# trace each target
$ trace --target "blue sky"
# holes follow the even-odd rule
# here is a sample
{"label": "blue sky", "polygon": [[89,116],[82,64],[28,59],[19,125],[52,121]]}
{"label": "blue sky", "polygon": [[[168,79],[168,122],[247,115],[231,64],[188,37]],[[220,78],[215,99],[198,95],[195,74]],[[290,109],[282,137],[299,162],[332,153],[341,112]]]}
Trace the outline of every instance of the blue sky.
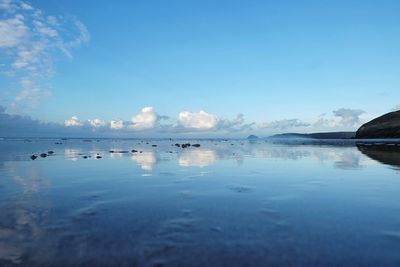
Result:
{"label": "blue sky", "polygon": [[[400,1],[71,1],[28,1],[0,0],[0,105],[5,108],[4,114],[29,115],[32,119],[59,124],[65,127],[86,127],[92,132],[101,128],[110,128],[112,120],[122,122],[121,131],[134,134],[164,132],[168,134],[245,135],[250,132],[265,135],[280,132],[306,132],[356,129],[360,124],[374,117],[393,110],[400,104]],[[29,62],[21,61],[28,57],[22,50],[34,51],[38,44],[43,44],[35,56],[30,54]],[[99,122],[94,130],[89,127],[96,118]]]}

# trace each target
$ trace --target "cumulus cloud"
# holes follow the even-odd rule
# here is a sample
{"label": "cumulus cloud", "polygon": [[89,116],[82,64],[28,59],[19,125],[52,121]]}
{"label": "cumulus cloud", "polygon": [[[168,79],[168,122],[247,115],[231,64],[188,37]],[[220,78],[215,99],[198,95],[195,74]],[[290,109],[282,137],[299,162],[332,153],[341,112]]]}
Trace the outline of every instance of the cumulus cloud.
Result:
{"label": "cumulus cloud", "polygon": [[110,123],[110,128],[115,130],[119,130],[124,128],[124,121],[120,119],[115,119],[117,120],[111,120]]}
{"label": "cumulus cloud", "polygon": [[179,113],[179,117],[178,120],[179,124],[186,128],[201,130],[208,130],[216,127],[218,122],[218,118],[214,115],[201,110],[200,112],[192,112],[184,111]]}
{"label": "cumulus cloud", "polygon": [[333,111],[334,116],[341,118],[339,124],[345,127],[355,127],[360,125],[360,115],[366,113],[362,110],[356,109],[340,108],[340,109]]}
{"label": "cumulus cloud", "polygon": [[93,119],[89,119],[88,121],[91,126],[97,128],[102,127],[106,125],[106,122],[104,120],[97,118]]}
{"label": "cumulus cloud", "polygon": [[9,92],[15,95],[14,99],[9,105],[15,108],[19,106],[28,107],[34,107],[38,105],[42,99],[50,95],[51,89],[49,81],[54,72],[53,61],[60,54],[71,58],[71,50],[76,47],[84,43],[88,42],[90,37],[87,29],[83,23],[73,17],[54,16],[46,15],[45,12],[23,1],[13,0],[0,0],[0,63],[2,67],[2,74],[19,84],[19,92]]}
{"label": "cumulus cloud", "polygon": [[129,125],[129,128],[135,130],[141,130],[150,129],[154,128],[158,120],[158,116],[153,107],[144,107],[139,114],[136,115],[132,117],[132,125]]}
{"label": "cumulus cloud", "polygon": [[284,119],[282,120],[277,120],[275,121],[262,123],[259,127],[259,128],[264,129],[277,129],[281,130],[293,128],[302,127],[308,127],[311,125],[308,123],[300,121],[302,120],[296,119]]}
{"label": "cumulus cloud", "polygon": [[83,122],[81,122],[77,116],[72,116],[72,117],[66,120],[65,120],[64,124],[66,127],[70,127],[83,126]]}

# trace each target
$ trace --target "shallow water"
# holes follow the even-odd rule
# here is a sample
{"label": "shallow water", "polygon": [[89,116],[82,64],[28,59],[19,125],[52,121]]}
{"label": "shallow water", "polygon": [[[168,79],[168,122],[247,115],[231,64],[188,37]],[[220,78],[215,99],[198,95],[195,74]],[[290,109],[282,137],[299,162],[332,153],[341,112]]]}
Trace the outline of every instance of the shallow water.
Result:
{"label": "shallow water", "polygon": [[[173,145],[183,140],[88,140],[74,139],[64,140],[39,139],[35,140],[0,140],[0,266],[400,266],[400,145],[356,146],[351,142],[345,144],[269,143],[263,141],[251,142],[244,140],[190,140],[190,144],[199,143],[200,147],[179,148]],[[31,153],[37,154],[53,150],[54,154],[45,158],[30,159]],[[98,153],[102,158],[96,159]]]}

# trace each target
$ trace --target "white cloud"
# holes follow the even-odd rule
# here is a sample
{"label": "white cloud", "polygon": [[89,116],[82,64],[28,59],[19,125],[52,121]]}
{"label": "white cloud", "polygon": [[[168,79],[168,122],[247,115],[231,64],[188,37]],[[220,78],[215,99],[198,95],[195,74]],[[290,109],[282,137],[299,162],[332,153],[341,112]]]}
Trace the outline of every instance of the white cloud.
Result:
{"label": "white cloud", "polygon": [[332,112],[333,117],[329,116],[327,118],[326,114],[321,114],[318,119],[313,125],[314,127],[321,128],[355,128],[361,125],[361,120],[360,116],[365,113],[363,110],[343,108],[338,109]]}
{"label": "white cloud", "polygon": [[285,119],[281,120],[278,120],[270,122],[266,122],[259,125],[259,128],[264,129],[268,129],[266,128],[273,129],[278,129],[282,130],[287,129],[301,127],[308,127],[311,125],[308,123],[300,121],[302,120],[296,119]]}
{"label": "white cloud", "polygon": [[153,107],[144,107],[139,114],[135,115],[132,119],[132,125],[129,126],[130,129],[137,130],[141,130],[154,128],[158,120],[158,116]]}
{"label": "white cloud", "polygon": [[48,90],[39,88],[35,83],[35,82],[28,78],[24,77],[20,79],[21,88],[22,88],[20,92],[15,96],[15,101],[19,103],[24,103],[28,106],[30,107],[34,107],[38,106],[41,100],[51,95],[51,92]]}
{"label": "white cloud", "polygon": [[221,131],[236,132],[244,131],[249,130],[253,130],[253,125],[256,123],[246,123],[243,114],[239,114],[233,119],[219,119],[218,122],[216,129]]}
{"label": "white cloud", "polygon": [[119,130],[124,128],[124,124],[123,120],[118,119],[116,120],[111,120],[110,124],[110,128],[115,130]]}
{"label": "white cloud", "polygon": [[25,24],[23,15],[16,15],[12,18],[0,20],[0,48],[8,48],[15,47],[23,43],[23,42],[29,35],[29,28]]}
{"label": "white cloud", "polygon": [[92,120],[90,118],[88,121],[91,126],[95,128],[102,127],[106,125],[106,122],[105,121],[98,118],[96,118]]}
{"label": "white cloud", "polygon": [[192,112],[184,111],[179,113],[179,124],[186,128],[201,130],[203,130],[212,129],[216,127],[218,122],[218,118],[214,115],[201,110],[200,112],[196,113],[197,112]]}
{"label": "white cloud", "polygon": [[67,127],[70,127],[83,126],[83,123],[79,120],[77,116],[72,116],[72,117],[66,120],[65,121],[64,125]]}
{"label": "white cloud", "polygon": [[[80,45],[89,41],[90,37],[89,33],[85,25],[74,17],[66,17],[46,15],[45,12],[25,2],[17,0],[0,0],[0,37],[0,63],[3,67],[3,73],[10,78],[20,82],[21,85],[20,92],[15,92],[15,97],[13,102],[8,104],[13,107],[22,106],[27,103],[39,103],[44,97],[48,96],[51,88],[49,81],[54,72],[53,60],[60,54],[67,55],[70,59],[72,49]],[[35,84],[35,89],[28,89],[23,86],[23,80],[28,80]],[[22,97],[25,101],[20,101]]]}
{"label": "white cloud", "polygon": [[334,116],[341,118],[339,124],[345,127],[356,127],[360,125],[360,115],[361,115],[366,112],[362,111],[364,110],[352,109],[344,108],[340,108],[340,109],[333,111]]}
{"label": "white cloud", "polygon": [[0,0],[0,10],[7,10],[11,7],[10,6],[11,1],[9,0]]}
{"label": "white cloud", "polygon": [[39,20],[34,20],[33,22],[33,26],[34,24],[36,30],[40,33],[46,36],[51,37],[56,37],[58,36],[58,32],[56,30],[45,24],[45,22],[37,21]]}
{"label": "white cloud", "polygon": [[324,116],[320,116],[318,120],[313,124],[313,126],[318,127],[324,127],[333,128],[338,127],[340,126],[338,122],[337,121],[333,119],[325,118]]}
{"label": "white cloud", "polygon": [[21,2],[21,8],[25,10],[33,10],[33,7],[30,5],[24,2]]}

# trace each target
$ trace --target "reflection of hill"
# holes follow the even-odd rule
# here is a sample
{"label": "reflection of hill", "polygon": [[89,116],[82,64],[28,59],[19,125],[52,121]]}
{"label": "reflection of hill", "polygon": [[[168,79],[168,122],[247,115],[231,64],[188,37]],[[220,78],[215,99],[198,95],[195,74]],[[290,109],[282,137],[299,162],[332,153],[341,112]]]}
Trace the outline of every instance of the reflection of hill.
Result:
{"label": "reflection of hill", "polygon": [[357,145],[358,149],[364,154],[370,158],[380,162],[384,164],[391,165],[395,167],[400,168],[400,148],[399,146],[377,145],[372,145],[368,146],[364,145]]}

